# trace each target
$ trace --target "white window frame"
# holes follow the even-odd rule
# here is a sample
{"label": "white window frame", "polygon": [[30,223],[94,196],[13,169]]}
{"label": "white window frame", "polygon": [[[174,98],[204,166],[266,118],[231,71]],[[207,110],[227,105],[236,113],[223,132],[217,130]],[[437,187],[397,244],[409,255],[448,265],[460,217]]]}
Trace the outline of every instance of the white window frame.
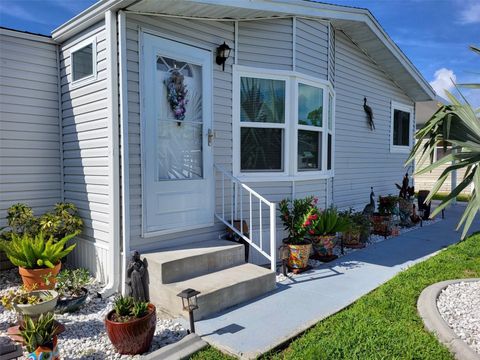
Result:
{"label": "white window frame", "polygon": [[[415,116],[413,107],[409,105],[402,103],[391,100],[391,111],[390,134],[390,153],[408,153],[411,151],[413,143],[413,137],[415,120]],[[409,135],[409,145],[394,145],[393,141],[394,127],[394,110],[399,110],[404,112],[408,112],[410,114]]]}
{"label": "white window frame", "polygon": [[[293,71],[255,68],[239,65],[233,65],[233,127],[232,131],[233,141],[233,175],[244,181],[280,181],[326,179],[334,176],[335,122],[335,92],[330,82]],[[285,124],[266,123],[259,124],[240,122],[240,77],[250,77],[285,81],[286,86],[285,91],[286,96],[285,113]],[[240,159],[241,153],[240,135],[241,127],[284,128],[283,171],[253,172],[255,171],[242,172]],[[298,124],[298,87],[299,83],[321,88],[323,92],[323,103],[322,124],[321,128]],[[322,132],[322,170],[314,170],[298,171],[298,156],[297,152],[298,146],[298,130],[311,130],[310,127]],[[327,171],[328,132],[332,134],[332,169]],[[332,129],[328,130],[328,97],[331,93],[333,106],[332,113]]]}
{"label": "white window frame", "polygon": [[[97,40],[95,35],[82,41],[78,43],[70,48],[70,62],[71,68],[72,86],[78,86],[95,81],[97,78]],[[74,75],[74,65],[73,56],[75,52],[82,49],[88,45],[92,45],[92,75],[87,76],[76,80],[73,79]]]}

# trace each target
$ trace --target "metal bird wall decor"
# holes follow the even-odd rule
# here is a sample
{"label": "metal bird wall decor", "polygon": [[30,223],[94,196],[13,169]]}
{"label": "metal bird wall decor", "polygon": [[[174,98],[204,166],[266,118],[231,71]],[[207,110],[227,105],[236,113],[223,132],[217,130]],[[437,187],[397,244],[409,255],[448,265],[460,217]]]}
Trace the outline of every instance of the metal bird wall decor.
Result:
{"label": "metal bird wall decor", "polygon": [[365,112],[367,116],[368,123],[372,131],[375,130],[375,125],[373,119],[373,112],[371,107],[367,105],[367,100],[365,96],[364,99],[364,103],[363,107]]}

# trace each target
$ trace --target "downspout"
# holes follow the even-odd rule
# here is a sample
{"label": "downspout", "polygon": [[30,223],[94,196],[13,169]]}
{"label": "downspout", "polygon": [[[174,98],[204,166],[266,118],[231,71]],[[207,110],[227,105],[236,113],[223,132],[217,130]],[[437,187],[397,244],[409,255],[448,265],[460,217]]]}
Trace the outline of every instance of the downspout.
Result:
{"label": "downspout", "polygon": [[126,34],[126,13],[119,10],[118,15],[119,53],[118,57],[120,82],[119,92],[120,108],[121,153],[121,185],[122,207],[122,270],[121,274],[122,286],[122,293],[125,293],[125,284],[127,263],[130,250],[130,213],[129,172],[128,119],[128,92]]}
{"label": "downspout", "polygon": [[60,70],[61,72],[60,57],[60,45],[57,44],[56,47],[57,73],[58,105],[59,143],[60,172],[60,192],[61,190],[60,199],[62,203],[65,199],[64,190],[64,165],[63,142],[63,119],[62,102],[61,79],[61,75]]}
{"label": "downspout", "polygon": [[107,121],[109,133],[109,149],[108,153],[109,169],[109,223],[111,242],[110,240],[109,253],[110,260],[108,264],[108,282],[105,287],[100,293],[103,298],[108,297],[117,292],[119,288],[120,272],[120,219],[119,162],[119,144],[118,99],[118,75],[117,52],[117,24],[116,13],[109,9],[105,14],[107,65]]}

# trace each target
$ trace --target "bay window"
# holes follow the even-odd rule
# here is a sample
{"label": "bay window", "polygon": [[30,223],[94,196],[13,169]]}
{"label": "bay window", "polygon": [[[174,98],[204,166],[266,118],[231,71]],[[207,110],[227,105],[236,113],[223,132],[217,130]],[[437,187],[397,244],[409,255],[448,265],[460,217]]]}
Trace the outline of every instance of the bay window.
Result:
{"label": "bay window", "polygon": [[288,71],[274,71],[270,74],[267,70],[253,69],[237,66],[234,76],[234,140],[234,171],[236,175],[251,177],[255,179],[281,176],[291,178],[327,177],[333,175],[334,108],[334,94],[328,82]]}

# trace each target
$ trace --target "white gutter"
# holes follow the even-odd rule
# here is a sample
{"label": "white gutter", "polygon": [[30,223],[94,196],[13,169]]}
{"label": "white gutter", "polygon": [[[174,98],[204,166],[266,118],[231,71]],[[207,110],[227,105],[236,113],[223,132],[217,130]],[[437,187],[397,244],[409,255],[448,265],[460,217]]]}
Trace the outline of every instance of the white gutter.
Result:
{"label": "white gutter", "polygon": [[102,297],[108,297],[118,291],[119,287],[120,269],[120,212],[119,171],[119,134],[118,111],[118,74],[117,51],[117,25],[115,12],[108,10],[105,14],[107,73],[107,124],[109,132],[109,148],[108,152],[109,170],[108,182],[109,188],[109,219],[110,237],[108,271],[109,276],[108,281],[105,287],[100,293]]}
{"label": "white gutter", "polygon": [[125,289],[126,269],[130,251],[130,214],[129,171],[128,120],[128,92],[127,69],[127,56],[126,33],[126,14],[122,11],[118,12],[119,56],[118,61],[119,65],[120,85],[120,108],[121,152],[121,185],[122,207],[122,278],[122,293],[125,293]]}
{"label": "white gutter", "polygon": [[60,52],[59,45],[55,45],[56,49],[57,74],[57,79],[58,85],[57,83],[58,101],[58,114],[59,136],[59,147],[60,169],[60,189],[61,193],[60,198],[61,202],[64,202],[65,198],[64,189],[65,185],[64,184],[65,181],[64,176],[64,165],[63,142],[63,112],[62,107],[61,74],[61,70]]}

